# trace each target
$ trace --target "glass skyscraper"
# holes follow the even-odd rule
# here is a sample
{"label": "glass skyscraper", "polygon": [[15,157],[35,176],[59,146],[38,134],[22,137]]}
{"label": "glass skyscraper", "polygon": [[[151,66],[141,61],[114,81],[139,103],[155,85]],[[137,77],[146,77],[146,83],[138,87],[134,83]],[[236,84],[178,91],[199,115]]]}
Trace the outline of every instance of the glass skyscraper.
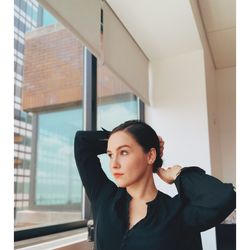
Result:
{"label": "glass skyscraper", "polygon": [[36,1],[30,0],[15,0],[14,5],[14,68],[15,74],[14,85],[14,126],[15,124],[14,133],[15,131],[14,140],[14,146],[15,150],[14,155],[15,157],[14,162],[15,166],[14,172],[15,176],[14,178],[15,184],[15,211],[29,207],[29,198],[30,175],[32,134],[32,113],[27,113],[22,110],[22,97],[23,75],[23,71],[24,65],[23,61],[24,57],[25,41],[25,33],[34,29],[41,25],[42,21],[42,9]]}

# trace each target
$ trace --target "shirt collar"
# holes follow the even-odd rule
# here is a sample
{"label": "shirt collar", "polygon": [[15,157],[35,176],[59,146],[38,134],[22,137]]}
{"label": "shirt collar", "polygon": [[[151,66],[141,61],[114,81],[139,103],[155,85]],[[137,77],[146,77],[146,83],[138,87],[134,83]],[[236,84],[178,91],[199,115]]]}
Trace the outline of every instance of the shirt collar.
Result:
{"label": "shirt collar", "polygon": [[[115,204],[121,199],[123,198],[127,198],[126,199],[128,203],[132,198],[131,195],[127,192],[126,188],[122,188],[118,187],[118,189],[114,198]],[[155,198],[152,200],[148,202],[145,203],[149,206],[152,206],[156,204],[158,202],[160,195],[160,191],[158,190]]]}

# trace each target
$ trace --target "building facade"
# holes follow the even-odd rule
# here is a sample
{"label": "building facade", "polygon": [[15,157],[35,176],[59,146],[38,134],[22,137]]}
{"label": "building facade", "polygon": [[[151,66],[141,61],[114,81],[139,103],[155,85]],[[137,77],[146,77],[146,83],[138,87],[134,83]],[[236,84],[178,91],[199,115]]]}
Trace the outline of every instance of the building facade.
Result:
{"label": "building facade", "polygon": [[22,108],[22,98],[23,76],[25,40],[25,33],[34,29],[41,25],[42,17],[42,9],[36,1],[30,0],[15,0],[14,5],[14,69],[15,73],[14,86],[14,126],[15,124],[14,133],[15,131],[14,140],[15,157],[14,162],[15,166],[14,170],[15,178],[14,176],[15,203],[15,215],[18,210],[27,209],[29,206],[29,196],[30,176],[31,154],[32,130],[32,112],[24,112]]}

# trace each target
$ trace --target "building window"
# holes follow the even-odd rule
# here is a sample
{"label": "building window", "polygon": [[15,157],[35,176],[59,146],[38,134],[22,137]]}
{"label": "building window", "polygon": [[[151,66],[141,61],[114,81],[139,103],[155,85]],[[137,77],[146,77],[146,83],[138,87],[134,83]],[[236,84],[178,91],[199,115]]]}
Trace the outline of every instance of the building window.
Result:
{"label": "building window", "polygon": [[42,23],[43,21],[43,26],[47,26],[57,23],[57,21],[49,12],[44,9],[43,10],[43,19]]}
{"label": "building window", "polygon": [[19,52],[23,54],[24,52],[24,45],[17,40],[15,38],[14,43],[14,48]]}

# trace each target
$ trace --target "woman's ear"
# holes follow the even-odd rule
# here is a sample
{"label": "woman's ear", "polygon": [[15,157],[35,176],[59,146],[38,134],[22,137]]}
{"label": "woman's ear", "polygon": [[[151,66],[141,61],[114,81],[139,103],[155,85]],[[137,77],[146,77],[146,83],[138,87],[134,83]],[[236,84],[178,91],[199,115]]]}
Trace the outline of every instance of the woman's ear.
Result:
{"label": "woman's ear", "polygon": [[156,149],[155,148],[151,148],[147,154],[147,161],[149,165],[151,165],[155,162],[156,158]]}

